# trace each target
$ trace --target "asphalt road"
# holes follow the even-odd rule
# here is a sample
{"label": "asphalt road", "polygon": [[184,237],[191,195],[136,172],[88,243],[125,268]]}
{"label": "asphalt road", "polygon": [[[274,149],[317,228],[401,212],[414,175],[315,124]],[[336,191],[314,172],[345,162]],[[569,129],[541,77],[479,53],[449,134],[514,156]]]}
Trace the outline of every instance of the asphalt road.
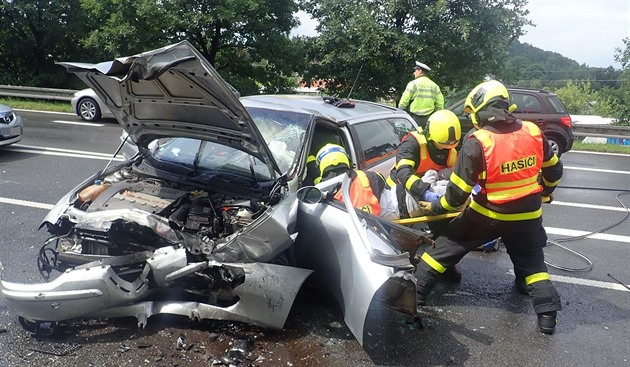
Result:
{"label": "asphalt road", "polygon": [[[573,272],[550,267],[550,272],[562,298],[563,306],[556,334],[549,336],[536,331],[536,318],[527,299],[514,291],[512,267],[504,248],[492,253],[472,252],[460,263],[465,279],[458,285],[441,284],[437,287],[419,323],[374,304],[368,315],[364,348],[358,344],[343,322],[343,316],[335,303],[308,283],[297,299],[283,331],[268,331],[228,322],[191,322],[180,318],[154,317],[145,329],[138,329],[133,320],[99,320],[69,325],[52,338],[38,338],[23,330],[0,298],[0,366],[48,365],[54,366],[202,366],[222,362],[227,350],[248,341],[250,352],[242,365],[279,366],[443,366],[548,366],[611,366],[630,365],[630,291],[612,277],[627,285],[630,281],[630,220],[600,233],[563,243],[557,240],[586,235],[621,221],[627,213],[618,200],[630,208],[630,195],[618,196],[621,190],[630,190],[630,160],[628,156],[569,152],[562,157],[565,173],[553,203],[544,207],[544,223],[550,239],[587,257],[594,264],[590,270]],[[19,111],[25,120],[24,140],[16,145],[0,149],[0,260],[4,267],[2,279],[20,282],[41,282],[36,266],[36,255],[48,235],[37,227],[48,209],[63,195],[84,179],[105,166],[118,143],[121,130],[114,120],[88,125],[71,115]],[[579,268],[586,266],[586,260],[552,243],[545,249],[547,260],[563,267]]]}

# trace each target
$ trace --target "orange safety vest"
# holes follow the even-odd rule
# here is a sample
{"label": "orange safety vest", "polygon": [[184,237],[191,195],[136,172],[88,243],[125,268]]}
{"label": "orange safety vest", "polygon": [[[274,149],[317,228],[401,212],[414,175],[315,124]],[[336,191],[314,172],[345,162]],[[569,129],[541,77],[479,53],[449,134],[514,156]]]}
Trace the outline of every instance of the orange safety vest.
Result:
{"label": "orange safety vest", "polygon": [[[417,141],[419,145],[420,149],[420,160],[419,165],[416,170],[417,175],[424,175],[427,171],[432,170],[439,171],[445,167],[434,162],[431,158],[429,154],[427,144],[427,140],[425,136],[415,131],[408,133],[413,136]],[[449,152],[446,163],[446,168],[454,167],[457,159],[457,152],[455,148],[451,148]]]}
{"label": "orange safety vest", "polygon": [[486,166],[486,170],[479,175],[482,192],[486,195],[489,202],[496,204],[500,204],[516,200],[529,195],[542,191],[542,187],[538,182],[538,175],[542,168],[543,152],[543,141],[540,129],[531,122],[522,121],[522,128],[512,134],[498,134],[484,129],[478,130],[471,135],[482,144]]}
{"label": "orange safety vest", "polygon": [[[353,207],[357,208],[379,217],[381,209],[379,199],[373,191],[366,173],[357,169],[356,174],[358,175],[352,180],[349,192]],[[341,190],[334,195],[336,200],[343,201]]]}

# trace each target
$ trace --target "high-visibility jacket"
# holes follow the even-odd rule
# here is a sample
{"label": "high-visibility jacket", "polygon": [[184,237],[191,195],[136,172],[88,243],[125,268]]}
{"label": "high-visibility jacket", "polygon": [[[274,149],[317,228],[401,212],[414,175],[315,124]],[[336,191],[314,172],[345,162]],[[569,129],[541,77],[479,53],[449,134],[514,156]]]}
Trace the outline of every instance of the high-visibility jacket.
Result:
{"label": "high-visibility jacket", "polygon": [[423,75],[408,83],[399,103],[399,108],[404,109],[408,107],[410,112],[420,116],[426,116],[437,110],[444,109],[444,98],[439,86],[426,76]]}
{"label": "high-visibility jacket", "polygon": [[[373,172],[357,170],[356,172],[356,176],[351,183],[349,193],[353,207],[363,210],[376,216],[380,215],[381,209],[379,201],[380,200],[380,196],[385,186],[384,179],[380,174]],[[342,193],[340,191],[335,194],[335,199],[343,201]]]}
{"label": "high-visibility jacket", "polygon": [[[407,153],[399,146],[399,154],[397,154],[397,163],[392,169],[386,182],[391,186],[398,184],[404,185],[405,188],[411,192],[414,192],[414,184],[419,181],[421,182],[421,178],[427,171],[432,170],[438,171],[447,168],[453,167],[457,159],[457,152],[454,148],[449,150],[445,165],[440,163],[435,162],[429,153],[426,136],[416,131],[412,131],[408,135],[404,137],[401,146],[408,139],[414,138],[417,143],[418,150],[407,157]],[[412,170],[407,170],[408,174],[402,173],[398,171],[406,166],[410,166]]]}
{"label": "high-visibility jacket", "polygon": [[478,130],[472,136],[481,143],[483,150],[486,170],[479,175],[479,181],[482,188],[482,193],[486,195],[489,202],[496,204],[500,204],[516,200],[529,195],[542,191],[542,187],[538,182],[538,177],[542,167],[543,149],[543,141],[540,129],[534,123],[523,121],[521,129],[511,134],[497,134],[487,130]]}

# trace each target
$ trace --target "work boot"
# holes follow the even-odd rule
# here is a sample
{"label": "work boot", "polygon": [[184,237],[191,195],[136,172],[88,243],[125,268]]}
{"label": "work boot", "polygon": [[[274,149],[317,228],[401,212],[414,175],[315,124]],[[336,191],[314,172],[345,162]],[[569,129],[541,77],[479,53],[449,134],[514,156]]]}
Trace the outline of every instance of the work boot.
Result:
{"label": "work boot", "polygon": [[461,281],[462,277],[462,273],[461,272],[458,268],[457,264],[452,266],[448,267],[444,273],[442,273],[445,279],[449,280],[449,281],[457,283]]}
{"label": "work boot", "polygon": [[547,334],[553,334],[555,330],[557,313],[556,311],[547,312],[538,314],[538,326],[541,332]]}
{"label": "work boot", "polygon": [[526,284],[525,279],[520,277],[516,277],[514,283],[514,285],[517,291],[522,294],[525,295],[529,295],[528,288],[528,286]]}

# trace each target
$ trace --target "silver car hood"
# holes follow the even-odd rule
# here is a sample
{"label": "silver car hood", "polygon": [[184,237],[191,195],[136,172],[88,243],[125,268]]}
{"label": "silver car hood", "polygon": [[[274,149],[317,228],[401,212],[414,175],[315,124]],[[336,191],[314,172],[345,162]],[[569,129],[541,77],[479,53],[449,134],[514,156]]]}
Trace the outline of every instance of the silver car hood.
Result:
{"label": "silver car hood", "polygon": [[142,150],[154,139],[170,137],[184,137],[212,141],[244,151],[267,163],[272,178],[280,171],[268,147],[249,114],[239,100],[235,90],[227,84],[206,59],[187,40],[155,50],[96,64],[65,62],[58,63],[81,78],[107,105],[123,128]]}

